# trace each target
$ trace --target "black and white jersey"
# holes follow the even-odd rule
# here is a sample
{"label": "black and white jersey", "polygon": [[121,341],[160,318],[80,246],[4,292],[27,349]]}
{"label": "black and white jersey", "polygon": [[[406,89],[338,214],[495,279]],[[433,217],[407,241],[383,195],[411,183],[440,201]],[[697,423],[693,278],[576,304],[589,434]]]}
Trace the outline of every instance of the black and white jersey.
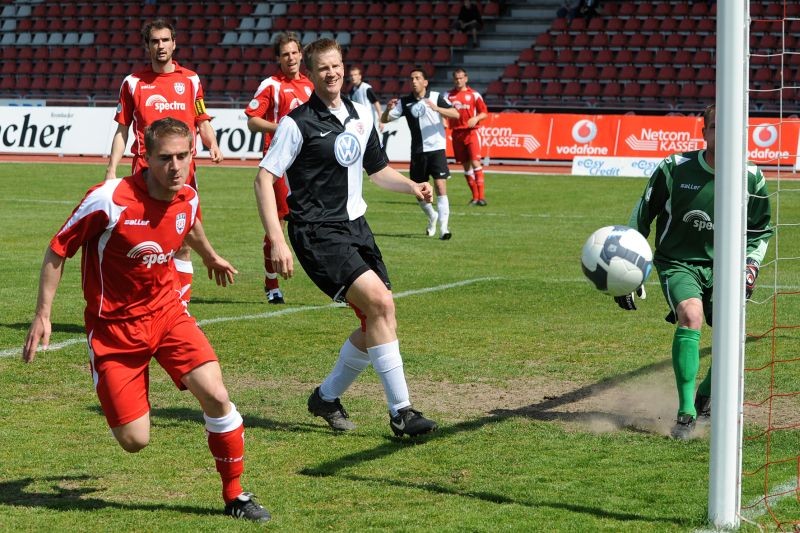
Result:
{"label": "black and white jersey", "polygon": [[352,86],[349,92],[349,98],[354,102],[362,104],[373,111],[373,120],[377,121],[380,118],[376,116],[376,112],[374,108],[374,103],[379,101],[379,100],[371,85],[365,82],[363,82],[357,86]]}
{"label": "black and white jersey", "polygon": [[444,94],[434,91],[427,91],[423,99],[418,99],[413,93],[402,97],[388,113],[388,117],[393,120],[405,115],[411,135],[411,153],[415,154],[425,152],[429,152],[446,149],[446,141],[444,125],[441,115],[429,107],[424,100],[430,100],[442,108],[452,108],[452,105]]}
{"label": "black and white jersey", "polygon": [[266,154],[259,165],[277,177],[286,174],[289,193],[287,200],[290,209],[289,220],[299,222],[343,221],[356,219],[364,214],[367,206],[362,195],[363,170],[371,175],[389,165],[379,143],[370,110],[342,96],[342,106],[335,110],[330,110],[314,92],[308,102],[296,108],[281,120]]}

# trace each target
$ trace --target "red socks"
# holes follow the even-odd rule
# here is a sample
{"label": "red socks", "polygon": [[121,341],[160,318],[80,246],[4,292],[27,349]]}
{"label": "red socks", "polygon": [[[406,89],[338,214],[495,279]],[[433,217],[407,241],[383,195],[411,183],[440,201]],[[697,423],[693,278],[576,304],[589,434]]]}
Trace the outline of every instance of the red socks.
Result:
{"label": "red socks", "polygon": [[224,433],[213,433],[207,431],[209,448],[216,462],[216,468],[221,477],[223,487],[222,491],[224,501],[228,503],[240,495],[243,491],[240,481],[240,477],[243,472],[244,438],[244,425],[240,424],[238,428]]}

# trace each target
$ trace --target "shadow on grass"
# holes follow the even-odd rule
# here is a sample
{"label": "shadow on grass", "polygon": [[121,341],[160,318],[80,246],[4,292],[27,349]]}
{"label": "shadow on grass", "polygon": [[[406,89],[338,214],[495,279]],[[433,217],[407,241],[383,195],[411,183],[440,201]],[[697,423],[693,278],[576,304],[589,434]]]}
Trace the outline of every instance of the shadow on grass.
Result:
{"label": "shadow on grass", "polygon": [[[220,510],[195,506],[162,504],[136,504],[115,502],[89,496],[89,495],[102,489],[76,485],[96,479],[92,476],[81,475],[77,476],[31,478],[25,478],[0,482],[0,506],[38,507],[58,511],[86,511],[110,508],[131,511],[173,511],[182,513],[209,516],[220,514]],[[30,486],[43,484],[50,485],[50,490],[41,493]]]}
{"label": "shadow on grass", "polygon": [[[75,333],[83,335],[85,334],[85,329],[83,324],[59,323],[52,323],[52,333]],[[0,324],[0,327],[22,331],[26,331],[30,328],[31,324],[30,322],[21,323],[17,322],[18,323]]]}
{"label": "shadow on grass", "polygon": [[[203,427],[205,423],[200,406],[196,408],[177,407],[165,408],[152,408],[150,412],[151,418],[151,424],[155,427],[174,427],[186,424],[196,425]],[[331,434],[331,432],[327,425],[315,424],[310,422],[306,423],[290,423],[280,422],[261,417],[242,414],[245,428],[256,428],[274,431],[291,432],[315,432]],[[102,417],[103,413],[99,405],[95,404],[86,408]]]}
{"label": "shadow on grass", "polygon": [[414,233],[415,234],[407,233],[374,233],[374,236],[378,237],[395,238],[421,239],[431,239],[427,235],[422,232],[418,233],[420,234]]}
{"label": "shadow on grass", "polygon": [[481,491],[458,490],[433,483],[414,483],[403,481],[372,478],[347,474],[341,477],[353,481],[375,483],[395,487],[401,487],[426,491],[438,494],[475,498],[491,503],[519,505],[538,508],[545,507],[576,513],[591,514],[600,518],[622,521],[647,521],[670,522],[678,525],[683,524],[685,519],[680,517],[669,518],[657,517],[649,517],[641,514],[625,513],[599,509],[591,507],[563,502],[549,501],[528,501],[512,498],[496,493]]}

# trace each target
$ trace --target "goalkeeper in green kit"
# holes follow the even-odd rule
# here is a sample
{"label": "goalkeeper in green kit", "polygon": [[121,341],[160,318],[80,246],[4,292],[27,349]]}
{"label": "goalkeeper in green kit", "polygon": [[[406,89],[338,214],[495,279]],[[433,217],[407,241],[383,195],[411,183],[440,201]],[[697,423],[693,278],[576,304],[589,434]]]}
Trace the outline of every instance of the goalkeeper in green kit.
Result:
{"label": "goalkeeper in green kit", "polygon": [[[715,108],[712,104],[704,112],[703,137],[707,145],[706,149],[672,155],[663,160],[652,174],[641,198],[632,213],[628,224],[647,237],[654,218],[656,222],[654,263],[664,295],[671,310],[666,320],[677,325],[672,346],[672,359],[679,399],[677,421],[670,434],[676,439],[686,439],[691,436],[698,416],[710,417],[711,369],[699,386],[695,397],[694,388],[699,366],[699,345],[703,318],[712,325],[714,217]],[[758,166],[747,162],[747,259],[743,266],[747,299],[752,295],[761,262],[767,249],[768,241],[773,234],[766,181]],[[624,310],[636,310],[633,293],[614,299]],[[636,291],[643,298],[643,286]]]}

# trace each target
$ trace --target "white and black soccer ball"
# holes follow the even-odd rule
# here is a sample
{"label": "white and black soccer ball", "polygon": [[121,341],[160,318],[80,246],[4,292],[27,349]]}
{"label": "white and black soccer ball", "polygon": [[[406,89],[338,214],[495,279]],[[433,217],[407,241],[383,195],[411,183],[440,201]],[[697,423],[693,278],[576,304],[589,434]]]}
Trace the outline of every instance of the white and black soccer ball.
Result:
{"label": "white and black soccer ball", "polygon": [[652,268],[652,251],[645,237],[633,228],[619,225],[600,228],[589,237],[582,249],[582,269],[584,274],[598,290],[615,297],[629,294],[637,289],[648,277]]}

